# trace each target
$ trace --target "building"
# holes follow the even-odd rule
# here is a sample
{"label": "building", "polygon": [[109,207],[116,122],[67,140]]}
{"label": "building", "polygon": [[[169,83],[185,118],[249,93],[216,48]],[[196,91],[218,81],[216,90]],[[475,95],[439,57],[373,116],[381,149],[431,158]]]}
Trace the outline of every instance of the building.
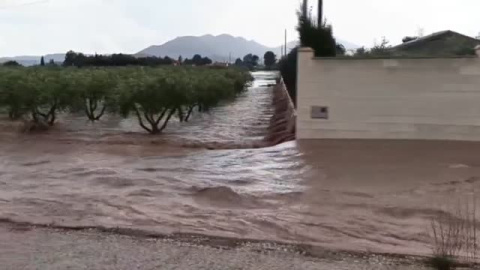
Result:
{"label": "building", "polygon": [[423,37],[417,38],[391,48],[391,54],[398,56],[429,56],[433,57],[450,56],[455,56],[474,55],[474,50],[475,46],[480,45],[480,40],[475,38],[464,35],[450,30],[447,30],[434,33]]}
{"label": "building", "polygon": [[[479,57],[390,57],[382,59],[376,58],[316,58],[312,49],[303,47],[298,50],[297,101],[297,139],[399,139],[480,141],[480,47],[475,46]],[[427,37],[401,47],[410,50],[431,50],[440,42],[450,43],[451,39],[468,42],[473,40],[446,33]]]}

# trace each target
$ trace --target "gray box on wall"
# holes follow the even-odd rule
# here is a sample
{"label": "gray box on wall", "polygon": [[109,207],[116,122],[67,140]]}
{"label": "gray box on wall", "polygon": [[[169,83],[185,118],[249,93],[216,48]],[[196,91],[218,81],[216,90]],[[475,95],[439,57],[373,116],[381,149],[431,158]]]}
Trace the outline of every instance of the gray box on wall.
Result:
{"label": "gray box on wall", "polygon": [[311,109],[311,118],[314,119],[328,119],[329,117],[329,108],[325,106],[312,106]]}

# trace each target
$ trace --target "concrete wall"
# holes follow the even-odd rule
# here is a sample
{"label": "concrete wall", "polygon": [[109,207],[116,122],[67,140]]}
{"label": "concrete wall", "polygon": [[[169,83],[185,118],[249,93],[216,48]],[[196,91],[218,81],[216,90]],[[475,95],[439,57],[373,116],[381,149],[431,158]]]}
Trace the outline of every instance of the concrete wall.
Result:
{"label": "concrete wall", "polygon": [[[299,51],[297,96],[297,139],[325,139],[332,138],[377,139],[422,139],[445,140],[467,140],[480,141],[480,58],[423,59],[314,59],[312,49],[302,47]],[[328,107],[328,119],[312,119],[312,110],[314,106]],[[317,107],[315,116],[322,116],[322,110]]]}
{"label": "concrete wall", "polygon": [[285,84],[282,77],[279,81],[274,87],[273,92],[272,101],[274,109],[274,112],[269,124],[268,134],[265,138],[265,140],[270,146],[279,144],[288,141],[296,140],[295,139],[296,111],[293,103],[288,92]]}

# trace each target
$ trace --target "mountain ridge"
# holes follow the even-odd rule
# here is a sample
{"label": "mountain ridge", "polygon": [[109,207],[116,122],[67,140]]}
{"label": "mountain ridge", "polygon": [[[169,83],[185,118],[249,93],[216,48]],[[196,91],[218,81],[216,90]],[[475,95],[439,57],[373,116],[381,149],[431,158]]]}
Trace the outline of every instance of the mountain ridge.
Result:
{"label": "mountain ridge", "polygon": [[[132,55],[140,57],[151,56],[163,57],[167,56],[176,59],[180,56],[187,58],[191,58],[196,54],[211,58],[214,61],[224,62],[229,61],[234,62],[237,58],[241,58],[250,53],[258,55],[262,59],[265,52],[272,51],[276,54],[278,58],[282,55],[282,46],[274,47],[268,47],[254,40],[248,40],[243,37],[236,37],[229,34],[223,34],[217,35],[208,34],[200,36],[181,36],[168,41],[160,45],[152,45]],[[16,61],[23,65],[30,66],[39,64],[41,56],[28,56],[0,57],[0,63],[11,61]],[[51,59],[58,63],[64,60],[66,54],[48,54],[44,56],[45,62],[49,62]],[[360,47],[347,41],[337,40],[348,49],[352,49]],[[288,50],[292,49],[299,43],[296,41],[292,41],[287,44]]]}
{"label": "mountain ridge", "polygon": [[[242,37],[236,37],[228,34],[214,35],[209,34],[200,36],[181,36],[166,42],[160,45],[152,45],[142,50],[135,54],[136,55],[164,57],[168,56],[172,58],[176,58],[180,56],[184,58],[190,58],[197,54],[211,58],[215,61],[235,61],[236,58],[242,58],[247,54],[251,53],[263,57],[264,52],[271,51],[278,55],[282,55],[282,46],[274,47],[269,47],[261,44],[253,40],[248,40]],[[357,49],[359,46],[350,42],[338,39],[337,42],[345,46],[347,50]],[[292,41],[287,44],[288,51],[298,45],[298,41]]]}

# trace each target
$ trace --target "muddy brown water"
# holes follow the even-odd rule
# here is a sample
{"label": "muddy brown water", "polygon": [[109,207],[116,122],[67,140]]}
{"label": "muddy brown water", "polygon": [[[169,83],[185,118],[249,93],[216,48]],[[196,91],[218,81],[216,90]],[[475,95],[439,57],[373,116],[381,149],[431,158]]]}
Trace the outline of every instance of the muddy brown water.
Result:
{"label": "muddy brown water", "polygon": [[352,250],[426,255],[430,253],[428,229],[431,217],[448,210],[455,198],[464,199],[472,195],[480,172],[480,143],[401,141],[317,141],[291,142],[267,148],[259,148],[273,112],[271,105],[271,88],[266,86],[273,82],[275,73],[255,73],[255,84],[234,102],[222,105],[210,114],[195,115],[190,123],[172,123],[164,135],[156,137],[143,134],[134,120],[122,120],[112,116],[92,125],[80,117],[62,117],[56,128],[45,134],[20,134],[15,131],[15,124],[1,121],[0,139],[0,219],[38,224],[53,224],[65,226],[94,226],[130,228],[161,233],[196,233],[229,237],[309,243],[326,247]]}

